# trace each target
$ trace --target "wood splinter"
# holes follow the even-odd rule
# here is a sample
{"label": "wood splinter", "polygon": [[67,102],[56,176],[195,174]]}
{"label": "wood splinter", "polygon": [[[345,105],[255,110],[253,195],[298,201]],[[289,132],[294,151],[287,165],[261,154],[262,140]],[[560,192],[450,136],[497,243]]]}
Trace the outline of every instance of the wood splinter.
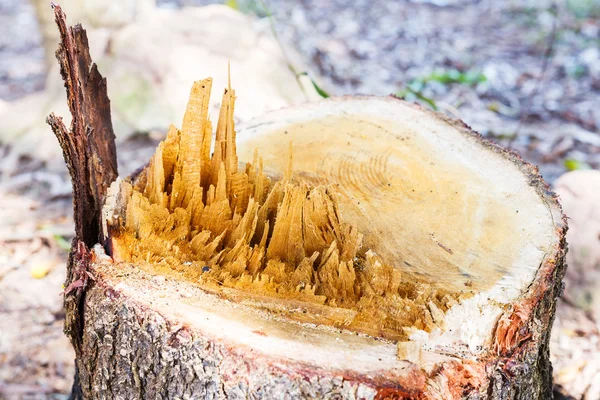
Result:
{"label": "wood splinter", "polygon": [[[435,314],[448,309],[469,294],[457,294],[402,279],[400,270],[384,263],[372,250],[362,248],[362,236],[356,226],[344,221],[338,206],[335,185],[316,185],[292,179],[292,153],[285,161],[287,165],[282,180],[274,181],[265,175],[259,153],[255,150],[252,163],[248,163],[239,170],[233,115],[235,95],[231,88],[225,89],[214,141],[214,152],[210,155],[213,134],[208,109],[212,81],[207,79],[194,84],[181,131],[172,127],[147,167],[134,182],[122,181],[110,191],[120,200],[118,205],[110,204],[106,211],[109,216],[116,207],[123,213],[106,226],[114,261],[132,263],[149,271],[183,277],[207,290],[231,297],[231,288],[236,295],[272,297],[272,303],[262,300],[259,307],[272,310],[280,306],[279,299],[307,302],[307,306],[329,316],[321,321],[313,314],[288,312],[287,316],[298,321],[322,323],[390,339],[408,339],[409,328],[431,332],[443,322]],[[430,301],[433,307],[422,306]]]}

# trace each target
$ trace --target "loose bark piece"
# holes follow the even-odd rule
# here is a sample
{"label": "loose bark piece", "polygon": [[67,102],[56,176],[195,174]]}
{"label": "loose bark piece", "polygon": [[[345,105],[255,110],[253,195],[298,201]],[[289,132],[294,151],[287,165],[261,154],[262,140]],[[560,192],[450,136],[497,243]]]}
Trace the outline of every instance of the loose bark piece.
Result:
{"label": "loose bark piece", "polygon": [[53,5],[55,19],[59,29],[61,40],[56,55],[59,62],[67,93],[67,99],[72,116],[72,123],[68,131],[60,118],[52,114],[47,119],[59,141],[72,178],[74,193],[74,214],[76,237],[90,247],[98,241],[100,230],[100,213],[107,188],[118,175],[115,140],[110,114],[110,103],[107,93],[106,81],[99,73],[96,64],[92,63],[85,31],[81,26],[67,27],[65,15],[59,5]]}
{"label": "loose bark piece", "polygon": [[[551,397],[551,370],[548,351],[549,334],[564,272],[566,222],[558,203],[533,166],[479,136],[463,124],[394,98],[354,97],[337,98],[273,113],[245,125],[236,133],[233,118],[235,96],[230,86],[225,92],[214,140],[207,110],[211,80],[194,83],[181,132],[173,127],[146,168],[135,179],[114,181],[103,203],[102,238],[111,254],[98,244],[90,252],[83,244],[74,249],[71,261],[81,280],[66,291],[86,294],[76,355],[82,394],[89,398],[321,398],[325,397],[435,399],[469,398],[542,399]],[[251,161],[239,169],[238,160]],[[286,150],[293,141],[293,157]]]}
{"label": "loose bark piece", "polygon": [[[78,359],[81,354],[81,344],[83,333],[83,310],[87,285],[93,276],[89,269],[89,249],[100,240],[101,210],[107,188],[118,175],[115,142],[110,113],[110,104],[107,94],[106,81],[99,73],[96,65],[91,62],[86,34],[80,25],[67,28],[65,15],[59,6],[53,4],[55,19],[59,29],[61,40],[56,54],[66,89],[68,102],[72,117],[72,123],[68,131],[61,118],[52,113],[47,119],[62,148],[65,161],[70,172],[74,195],[73,204],[74,208],[75,234],[67,266],[67,275],[65,283],[65,332],[74,346]],[[82,396],[76,375],[73,390],[73,397],[78,398]]]}

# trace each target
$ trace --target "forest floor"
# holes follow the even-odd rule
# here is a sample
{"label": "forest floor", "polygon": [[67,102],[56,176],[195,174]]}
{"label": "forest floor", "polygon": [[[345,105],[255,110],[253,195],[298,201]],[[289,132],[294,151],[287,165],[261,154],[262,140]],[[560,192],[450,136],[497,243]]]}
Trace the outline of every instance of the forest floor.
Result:
{"label": "forest floor", "polygon": [[[385,1],[356,0],[350,3],[340,0],[269,0],[268,4],[281,42],[293,44],[316,74],[315,78],[329,94],[397,94],[462,119],[483,135],[518,152],[528,161],[539,166],[543,175],[550,183],[567,170],[600,167],[600,5],[594,0],[547,1],[437,0]],[[72,351],[62,332],[62,300],[60,296],[67,250],[72,236],[70,184],[67,173],[60,160],[55,163],[41,162],[34,155],[16,155],[7,144],[0,144],[0,398],[66,398],[73,376]],[[0,0],[0,106],[44,88],[46,67],[33,6],[23,0]],[[147,160],[157,141],[153,136],[137,135],[128,140],[120,150],[121,173],[128,173]],[[239,0],[227,3],[266,20],[268,13],[259,1]],[[158,0],[160,7],[196,6],[215,2],[198,0]]]}

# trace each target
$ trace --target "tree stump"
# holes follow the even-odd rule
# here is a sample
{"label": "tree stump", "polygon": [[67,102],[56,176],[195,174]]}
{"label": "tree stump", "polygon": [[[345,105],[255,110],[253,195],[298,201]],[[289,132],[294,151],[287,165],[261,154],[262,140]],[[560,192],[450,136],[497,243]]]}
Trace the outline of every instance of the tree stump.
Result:
{"label": "tree stump", "polygon": [[147,166],[130,178],[118,179],[106,84],[89,58],[84,30],[67,27],[60,7],[54,7],[62,39],[58,54],[74,120],[69,132],[53,114],[48,119],[63,148],[73,181],[76,230],[65,286],[66,331],[75,346],[77,371],[73,397],[98,398],[159,398],[546,399],[553,397],[548,342],[564,271],[566,221],[557,200],[532,165],[478,135],[461,122],[391,97],[341,97],[274,112],[236,129],[233,120],[235,96],[231,86],[225,90],[215,135],[207,113],[212,80],[194,82],[181,130],[172,127]]}

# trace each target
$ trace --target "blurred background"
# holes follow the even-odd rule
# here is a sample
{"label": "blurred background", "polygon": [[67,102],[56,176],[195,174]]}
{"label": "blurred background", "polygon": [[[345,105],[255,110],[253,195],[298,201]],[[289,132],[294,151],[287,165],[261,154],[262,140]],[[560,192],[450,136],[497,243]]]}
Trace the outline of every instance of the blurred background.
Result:
{"label": "blurred background", "polygon": [[[107,80],[118,144],[120,175],[128,174],[146,162],[171,122],[179,125],[192,82],[210,75],[215,78],[213,97],[215,109],[227,76],[227,62],[231,63],[232,84],[237,93],[236,118],[243,121],[266,111],[331,95],[354,94],[396,95],[461,119],[488,138],[514,150],[540,168],[542,175],[559,195],[569,219],[569,267],[551,343],[557,398],[600,399],[600,166],[600,0],[403,0],[225,0],[58,0],[72,24],[80,21],[88,32],[92,56]],[[63,316],[61,293],[65,272],[64,265],[73,234],[70,181],[57,142],[43,119],[52,111],[70,121],[63,84],[53,55],[59,39],[48,0],[0,0],[0,398],[67,398],[74,373],[73,353],[62,331]]]}

